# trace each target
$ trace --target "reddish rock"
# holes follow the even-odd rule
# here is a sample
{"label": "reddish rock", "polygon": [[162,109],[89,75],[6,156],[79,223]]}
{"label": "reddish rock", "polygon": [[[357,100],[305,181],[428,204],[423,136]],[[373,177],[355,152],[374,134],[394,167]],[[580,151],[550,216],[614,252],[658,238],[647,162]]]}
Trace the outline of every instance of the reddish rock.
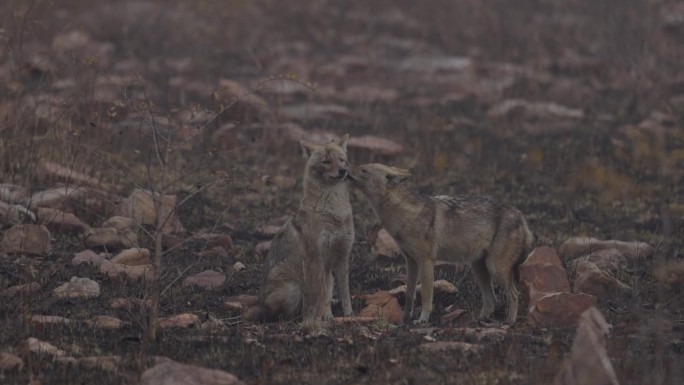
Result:
{"label": "reddish rock", "polygon": [[[157,215],[152,192],[140,189],[135,189],[127,199],[120,203],[116,210],[117,214],[126,217],[133,218],[137,224],[156,226],[156,221]],[[161,197],[161,209],[160,214],[164,222],[162,229],[162,233],[183,233],[185,229],[177,217],[176,212],[177,197],[174,195],[165,195]],[[159,196],[158,192],[155,196]]]}
{"label": "reddish rock", "polygon": [[86,231],[83,236],[84,242],[87,247],[101,247],[117,249],[138,247],[138,236],[132,229],[119,229],[112,227],[102,227],[100,228],[92,228]]}
{"label": "reddish rock", "polygon": [[38,165],[36,172],[37,178],[42,185],[46,185],[56,181],[63,182],[71,186],[77,187],[80,186],[87,186],[99,188],[102,187],[98,180],[77,171],[72,168],[67,167],[51,162],[43,162]]}
{"label": "reddish rock", "polygon": [[91,327],[109,330],[117,330],[121,328],[126,325],[126,323],[117,318],[108,316],[95,316],[85,321],[87,325],[91,326]]}
{"label": "reddish rock", "polygon": [[573,259],[581,256],[588,255],[598,250],[615,249],[619,251],[622,255],[628,259],[647,258],[651,257],[654,252],[654,248],[649,244],[642,242],[629,242],[614,240],[599,240],[595,238],[585,237],[575,237],[567,240],[559,247],[559,252],[562,257],[568,259]]}
{"label": "reddish rock", "polygon": [[225,300],[222,307],[229,309],[234,310],[242,310],[257,303],[259,297],[251,295],[241,295],[230,297]]}
{"label": "reddish rock", "polygon": [[182,287],[195,286],[206,289],[213,289],[219,287],[224,284],[226,278],[224,274],[216,271],[210,270],[206,270],[191,276],[185,278],[182,283]]}
{"label": "reddish rock", "polygon": [[464,326],[469,324],[475,321],[475,319],[471,313],[465,310],[461,309],[455,309],[442,316],[441,319],[442,324],[448,324],[451,326],[455,325],[460,326]]}
{"label": "reddish rock", "polygon": [[601,270],[592,262],[583,261],[578,264],[577,271],[578,275],[574,283],[573,293],[584,293],[593,295],[599,298],[606,298],[625,297],[631,293],[631,288],[618,280],[606,272]]}
{"label": "reddish rock", "polygon": [[211,249],[217,247],[221,247],[227,251],[232,250],[234,246],[233,241],[231,236],[227,234],[205,233],[200,233],[192,235],[191,241],[199,244],[206,249]]}
{"label": "reddish rock", "polygon": [[100,287],[98,283],[88,278],[72,277],[70,281],[54,289],[53,291],[56,296],[60,298],[89,298],[98,297],[100,294]]}
{"label": "reddish rock", "polygon": [[131,266],[150,265],[150,251],[145,248],[131,248],[122,251],[110,260],[111,262]]}
{"label": "reddish rock", "polygon": [[187,328],[201,325],[200,319],[196,315],[188,313],[185,313],[158,319],[158,326],[160,329],[169,328]]}
{"label": "reddish rock", "polygon": [[24,224],[16,225],[5,231],[2,242],[0,244],[0,250],[6,253],[32,254],[35,255],[46,256],[50,251],[50,233],[46,227],[42,225]]}
{"label": "reddish rock", "polygon": [[584,261],[593,263],[601,270],[614,274],[625,267],[627,262],[626,258],[616,249],[603,249],[591,253],[591,254],[578,258],[573,261],[571,265],[575,271],[579,263]]}
{"label": "reddish rock", "polygon": [[262,255],[266,255],[266,254],[270,248],[272,241],[268,240],[270,241],[264,241],[257,243],[254,249],[257,253]]}
{"label": "reddish rock", "polygon": [[563,292],[570,293],[570,287],[566,272],[555,250],[549,247],[544,246],[536,248],[529,254],[524,262],[519,266],[519,276],[523,303],[531,304],[536,298],[546,293]]}
{"label": "reddish rock", "polygon": [[40,285],[36,282],[32,282],[32,283],[13,286],[2,290],[0,290],[0,297],[11,297],[19,295],[29,295],[34,293],[40,290]]}
{"label": "reddish rock", "polygon": [[39,207],[37,210],[37,217],[38,221],[52,231],[60,231],[80,233],[87,230],[89,226],[83,222],[73,214],[57,209],[45,207]]}
{"label": "reddish rock", "polygon": [[371,294],[363,294],[359,296],[365,300],[366,306],[360,311],[359,316],[364,317],[372,317],[384,319],[390,322],[398,324],[402,322],[402,310],[395,296],[387,291],[381,291]]}
{"label": "reddish rock", "polygon": [[589,384],[604,385],[618,385],[619,383],[606,349],[606,338],[609,332],[610,325],[605,320],[599,311],[594,307],[590,307],[582,313],[569,356],[564,361],[554,380],[553,385],[585,385]]}
{"label": "reddish rock", "polygon": [[88,249],[75,254],[72,260],[72,265],[76,266],[83,263],[87,263],[93,265],[100,265],[105,258],[101,255],[100,255],[89,249]]}
{"label": "reddish rock", "polygon": [[242,385],[243,383],[234,375],[221,370],[210,369],[192,365],[187,365],[171,361],[158,364],[142,373],[140,380],[140,385]]}
{"label": "reddish rock", "polygon": [[585,294],[578,294],[563,292],[556,292],[543,295],[535,300],[530,307],[527,319],[532,326],[541,327],[572,327],[577,326],[580,316],[587,308],[595,305],[595,300],[593,296]]}
{"label": "reddish rock", "polygon": [[7,372],[15,370],[21,370],[24,364],[21,358],[13,354],[4,352],[0,352],[0,372]]}
{"label": "reddish rock", "polygon": [[111,279],[117,279],[126,278],[134,280],[142,278],[146,280],[151,280],[153,277],[152,265],[140,265],[132,266],[115,263],[105,259],[101,264],[99,270],[102,274],[106,274]]}

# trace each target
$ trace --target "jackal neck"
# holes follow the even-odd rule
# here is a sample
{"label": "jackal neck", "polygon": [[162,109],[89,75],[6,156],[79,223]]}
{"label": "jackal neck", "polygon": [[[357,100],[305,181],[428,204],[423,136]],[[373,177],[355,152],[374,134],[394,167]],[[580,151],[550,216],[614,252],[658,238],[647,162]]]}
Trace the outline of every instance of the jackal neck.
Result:
{"label": "jackal neck", "polygon": [[303,196],[301,202],[301,207],[310,207],[317,210],[337,211],[345,215],[347,206],[351,211],[351,206],[347,186],[345,182],[340,182],[333,185],[324,185],[316,181],[305,179]]}
{"label": "jackal neck", "polygon": [[373,205],[380,220],[385,227],[395,224],[400,224],[407,220],[420,216],[426,206],[427,201],[425,197],[403,186],[397,186],[390,190],[380,199]]}

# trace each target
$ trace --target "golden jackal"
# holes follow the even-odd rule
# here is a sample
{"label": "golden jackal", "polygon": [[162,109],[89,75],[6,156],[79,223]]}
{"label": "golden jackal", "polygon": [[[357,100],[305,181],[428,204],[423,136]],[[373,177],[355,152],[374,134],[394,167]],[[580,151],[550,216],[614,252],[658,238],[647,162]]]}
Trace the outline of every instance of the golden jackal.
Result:
{"label": "golden jackal", "polygon": [[333,275],[346,317],[352,315],[349,281],[349,258],[354,238],[353,219],[346,178],[349,168],[346,152],[347,133],[342,139],[321,146],[301,141],[302,154],[307,160],[303,184],[304,190],[298,211],[284,226],[274,239],[268,254],[267,263],[268,272],[257,304],[247,309],[243,315],[247,320],[293,319],[302,312],[304,323],[311,324],[332,319],[331,303],[333,290]]}
{"label": "golden jackal", "polygon": [[443,196],[431,197],[418,194],[405,187],[402,182],[411,175],[405,170],[378,164],[369,164],[355,167],[350,174],[350,181],[366,195],[381,223],[397,242],[405,256],[407,267],[407,293],[403,319],[408,322],[412,317],[415,292],[419,271],[422,283],[421,295],[422,309],[418,322],[427,322],[432,309],[434,263],[436,259],[462,261],[470,264],[483,298],[483,303],[479,318],[487,318],[493,313],[496,301],[492,284],[492,278],[496,279],[506,291],[508,305],[506,323],[515,323],[518,309],[518,293],[515,283],[514,271],[516,266],[531,249],[534,238],[522,214],[517,209],[484,197],[453,197]]}

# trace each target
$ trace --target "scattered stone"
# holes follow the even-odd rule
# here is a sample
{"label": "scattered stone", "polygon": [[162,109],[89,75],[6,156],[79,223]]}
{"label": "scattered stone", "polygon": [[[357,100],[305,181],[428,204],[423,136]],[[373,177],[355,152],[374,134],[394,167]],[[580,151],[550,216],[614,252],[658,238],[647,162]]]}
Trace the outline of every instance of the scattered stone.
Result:
{"label": "scattered stone", "polygon": [[306,121],[333,119],[343,117],[350,117],[352,113],[347,107],[341,105],[331,104],[308,104],[300,104],[281,107],[279,111],[280,115],[287,120]]}
{"label": "scattered stone", "polygon": [[495,327],[477,328],[461,327],[463,328],[454,329],[455,332],[460,332],[461,336],[466,339],[466,342],[472,342],[477,343],[485,341],[502,341],[508,333],[507,329],[499,328]]}
{"label": "scattered stone", "polygon": [[13,297],[19,295],[29,295],[35,293],[39,291],[41,287],[37,282],[31,282],[33,283],[12,286],[7,288],[0,291],[0,297]]}
{"label": "scattered stone", "polygon": [[402,145],[386,138],[368,135],[361,136],[352,137],[348,140],[347,145],[349,149],[359,149],[367,151],[372,154],[385,155],[396,155],[404,151],[404,149]]}
{"label": "scattered stone", "polygon": [[242,294],[244,295],[239,295],[227,298],[223,303],[223,307],[228,309],[235,310],[242,310],[257,303],[259,297],[251,295],[246,295]]}
{"label": "scattered stone", "polygon": [[33,212],[32,212],[25,207],[21,205],[17,204],[10,204],[0,201],[0,218],[4,218],[7,222],[14,223],[20,223],[24,222],[27,218],[34,222],[36,221],[36,218]]}
{"label": "scattered stone", "polygon": [[594,307],[590,307],[582,313],[569,356],[566,358],[554,379],[553,385],[583,385],[588,384],[617,385],[618,381],[606,349],[606,338],[609,332],[610,326],[599,311]]}
{"label": "scattered stone", "polygon": [[27,340],[28,351],[38,354],[42,354],[49,355],[55,357],[64,357],[67,355],[65,351],[59,349],[53,345],[47,342],[42,341],[32,337],[29,337]]}
{"label": "scattered stone", "polygon": [[2,183],[0,186],[0,201],[11,203],[24,203],[28,200],[29,194],[29,190],[21,186],[10,184]]}
{"label": "scattered stone", "polygon": [[421,344],[420,347],[422,350],[438,352],[451,351],[457,351],[465,353],[479,353],[483,348],[482,346],[465,342],[455,341],[437,341],[433,342],[429,342]]}
{"label": "scattered stone", "polygon": [[228,253],[225,248],[224,248],[220,246],[217,246],[210,249],[205,250],[197,254],[200,256],[206,258],[223,258],[228,256]]}
{"label": "scattered stone", "polygon": [[527,320],[532,326],[541,327],[576,327],[583,311],[592,306],[595,306],[595,300],[593,296],[585,294],[579,294],[562,292],[544,294],[531,303]]}
{"label": "scattered stone", "polygon": [[238,261],[232,266],[232,270],[235,272],[240,272],[246,270],[247,268],[242,262]]}
{"label": "scattered stone", "polygon": [[13,354],[5,352],[0,352],[0,372],[7,372],[11,371],[16,370],[18,371],[22,369],[24,364],[21,358]]}
{"label": "scattered stone", "polygon": [[333,322],[337,324],[363,324],[372,323],[378,321],[378,317],[364,316],[351,316],[347,317],[337,317],[333,318]]}
{"label": "scattered stone", "polygon": [[[457,293],[457,288],[453,284],[446,280],[441,279],[433,282],[434,294],[441,292],[446,293]],[[406,294],[407,289],[407,285],[404,284],[393,289],[388,292],[393,295]],[[416,292],[420,293],[423,284],[418,284],[416,287]]]}
{"label": "scattered stone", "polygon": [[123,278],[128,278],[134,280],[142,278],[146,280],[151,280],[153,277],[153,270],[152,265],[142,265],[130,266],[112,262],[108,260],[103,260],[99,270],[102,274],[106,274],[111,279],[115,280]]}
{"label": "scattered stone", "polygon": [[50,251],[50,233],[46,227],[42,225],[25,224],[15,225],[6,231],[0,244],[0,250],[8,254],[17,253],[30,254],[42,256],[46,256]]}
{"label": "scattered stone", "polygon": [[198,316],[188,313],[180,314],[164,318],[160,318],[158,321],[158,326],[160,329],[169,328],[188,328],[196,326],[201,326],[201,322]]}
{"label": "scattered stone", "polygon": [[87,230],[89,226],[83,222],[73,214],[65,212],[61,210],[47,207],[39,207],[37,210],[37,217],[38,221],[52,231],[60,231],[81,233]]}
{"label": "scattered stone", "polygon": [[570,293],[570,287],[566,272],[555,250],[549,247],[543,246],[534,249],[519,267],[519,279],[524,303],[532,304],[535,299],[547,293],[562,292]]}
{"label": "scattered stone", "polygon": [[102,187],[96,179],[67,167],[51,162],[42,162],[37,166],[36,176],[41,185],[47,185],[57,181],[66,183],[71,186],[77,187],[82,186],[88,186],[98,188]]}
{"label": "scattered stone", "polygon": [[108,316],[95,316],[85,321],[87,322],[85,323],[92,327],[97,328],[109,330],[117,330],[123,327],[128,324],[117,318]]}
{"label": "scattered stone", "polygon": [[89,249],[88,249],[75,254],[72,260],[72,265],[76,266],[83,263],[87,263],[93,265],[100,265],[105,258],[104,256],[100,255]]}
{"label": "scattered stone", "polygon": [[243,383],[234,375],[224,371],[213,369],[209,369],[197,366],[183,364],[175,362],[164,362],[156,365],[142,373],[140,380],[140,385],[242,385]]}
{"label": "scattered stone", "polygon": [[403,255],[397,243],[385,229],[381,228],[377,233],[377,234],[373,249],[373,255],[377,258],[381,256],[384,257],[393,259],[395,258],[399,258]]}
{"label": "scattered stone", "polygon": [[684,283],[684,260],[669,260],[664,264],[654,269],[653,272],[654,277],[660,282],[670,285],[680,284]]}
{"label": "scattered stone", "polygon": [[224,284],[226,279],[225,275],[219,272],[211,270],[206,270],[191,276],[185,278],[182,283],[182,287],[195,286],[205,289],[213,289],[219,287]]}
{"label": "scattered stone", "polygon": [[654,254],[654,248],[648,244],[643,242],[629,242],[614,240],[599,240],[595,238],[585,237],[575,237],[569,239],[562,244],[559,249],[560,255],[566,259],[574,259],[581,256],[588,255],[598,250],[611,249],[617,249],[626,259],[649,258]]}
{"label": "scattered stone", "polygon": [[[135,189],[127,199],[120,203],[116,210],[117,214],[126,217],[133,218],[137,224],[156,226],[156,221],[157,215],[152,192],[140,189]],[[160,214],[164,221],[162,232],[167,234],[174,233],[182,233],[186,231],[176,215],[176,209],[177,199],[176,195],[164,195],[161,199],[161,210]],[[158,192],[154,195],[159,196]]]}
{"label": "scattered stone", "polygon": [[134,230],[136,226],[135,220],[131,218],[122,216],[113,216],[103,222],[101,227],[107,227],[114,228],[118,230]]}
{"label": "scattered stone", "polygon": [[59,316],[34,315],[33,315],[29,319],[29,323],[32,325],[41,326],[62,324],[67,325],[74,322],[74,320],[67,318]]}
{"label": "scattered stone", "polygon": [[353,103],[359,103],[363,104],[370,103],[376,103],[380,102],[389,103],[394,101],[399,97],[399,93],[397,90],[388,88],[382,88],[366,85],[360,85],[356,86],[351,86],[345,89],[343,93],[338,96],[343,101]]}
{"label": "scattered stone", "polygon": [[129,310],[136,310],[143,307],[147,308],[151,308],[151,300],[145,300],[133,298],[116,298],[111,302],[110,307],[113,309],[121,309],[121,308]]}
{"label": "scattered stone", "polygon": [[68,187],[59,187],[35,193],[31,196],[29,206],[30,209],[36,209],[39,207],[63,208],[69,206],[67,201],[76,201],[84,199],[86,194],[86,189],[81,187],[70,186]]}
{"label": "scattered stone", "polygon": [[526,120],[558,120],[569,119],[574,120],[583,118],[584,114],[582,110],[574,109],[552,102],[530,102],[525,100],[515,99],[507,99],[494,105],[487,111],[487,115],[494,118],[509,118],[513,116],[521,116]]}
{"label": "scattered stone", "polygon": [[205,233],[199,233],[193,235],[191,239],[192,243],[200,243],[206,249],[211,249],[217,247],[221,247],[227,251],[232,250],[234,246],[233,241],[231,236],[227,234]]}
{"label": "scattered stone", "polygon": [[83,368],[90,369],[94,369],[96,368],[112,372],[118,371],[121,363],[123,360],[121,356],[112,355],[110,356],[96,356],[84,357],[78,358],[76,364]]}
{"label": "scattered stone", "polygon": [[632,290],[629,286],[621,282],[606,272],[599,269],[593,262],[583,261],[577,265],[577,271],[578,275],[574,284],[573,292],[590,294],[600,298],[609,297],[607,298],[624,297],[630,294]]}
{"label": "scattered stone", "polygon": [[89,298],[98,297],[100,294],[100,287],[98,283],[88,278],[72,277],[70,281],[54,289],[53,291],[56,296],[60,298]]}
{"label": "scattered stone", "polygon": [[584,261],[593,263],[601,270],[614,274],[625,267],[627,262],[626,258],[616,249],[603,249],[591,253],[591,254],[575,259],[572,263],[572,267],[576,270],[580,262]]}
{"label": "scattered stone", "polygon": [[122,251],[110,260],[111,262],[125,265],[134,266],[147,265],[151,263],[150,258],[150,251],[146,248],[131,248]]}
{"label": "scattered stone", "polygon": [[441,317],[442,324],[456,325],[460,326],[464,326],[470,324],[475,321],[475,317],[469,312],[465,310],[461,309],[456,309],[451,311],[450,311]]}
{"label": "scattered stone", "polygon": [[270,241],[264,241],[257,243],[254,249],[258,254],[262,255],[266,255],[268,251],[270,248],[272,241],[268,240]]}
{"label": "scattered stone", "polygon": [[84,235],[84,242],[87,247],[101,247],[118,249],[138,247],[138,236],[133,230],[129,229],[120,230],[113,227],[103,227],[99,228],[92,228],[86,231]]}
{"label": "scattered stone", "polygon": [[362,294],[358,296],[366,300],[366,306],[360,311],[359,316],[364,317],[372,317],[384,319],[390,322],[397,324],[401,323],[403,315],[397,299],[394,295],[387,291],[379,291],[372,294]]}

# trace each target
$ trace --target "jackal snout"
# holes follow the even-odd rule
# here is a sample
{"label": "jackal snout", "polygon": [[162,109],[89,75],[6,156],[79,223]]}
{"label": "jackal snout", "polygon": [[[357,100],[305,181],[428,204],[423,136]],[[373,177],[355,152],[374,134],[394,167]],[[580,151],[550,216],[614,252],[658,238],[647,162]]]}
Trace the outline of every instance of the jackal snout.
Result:
{"label": "jackal snout", "polygon": [[[317,146],[311,143],[305,141],[301,141],[303,156],[309,160],[309,169],[314,175],[325,179],[332,180],[336,182],[347,177],[350,165],[347,158],[346,149],[346,143],[349,136],[345,136],[338,142],[332,142],[323,146]],[[322,149],[315,152],[316,148]]]}

